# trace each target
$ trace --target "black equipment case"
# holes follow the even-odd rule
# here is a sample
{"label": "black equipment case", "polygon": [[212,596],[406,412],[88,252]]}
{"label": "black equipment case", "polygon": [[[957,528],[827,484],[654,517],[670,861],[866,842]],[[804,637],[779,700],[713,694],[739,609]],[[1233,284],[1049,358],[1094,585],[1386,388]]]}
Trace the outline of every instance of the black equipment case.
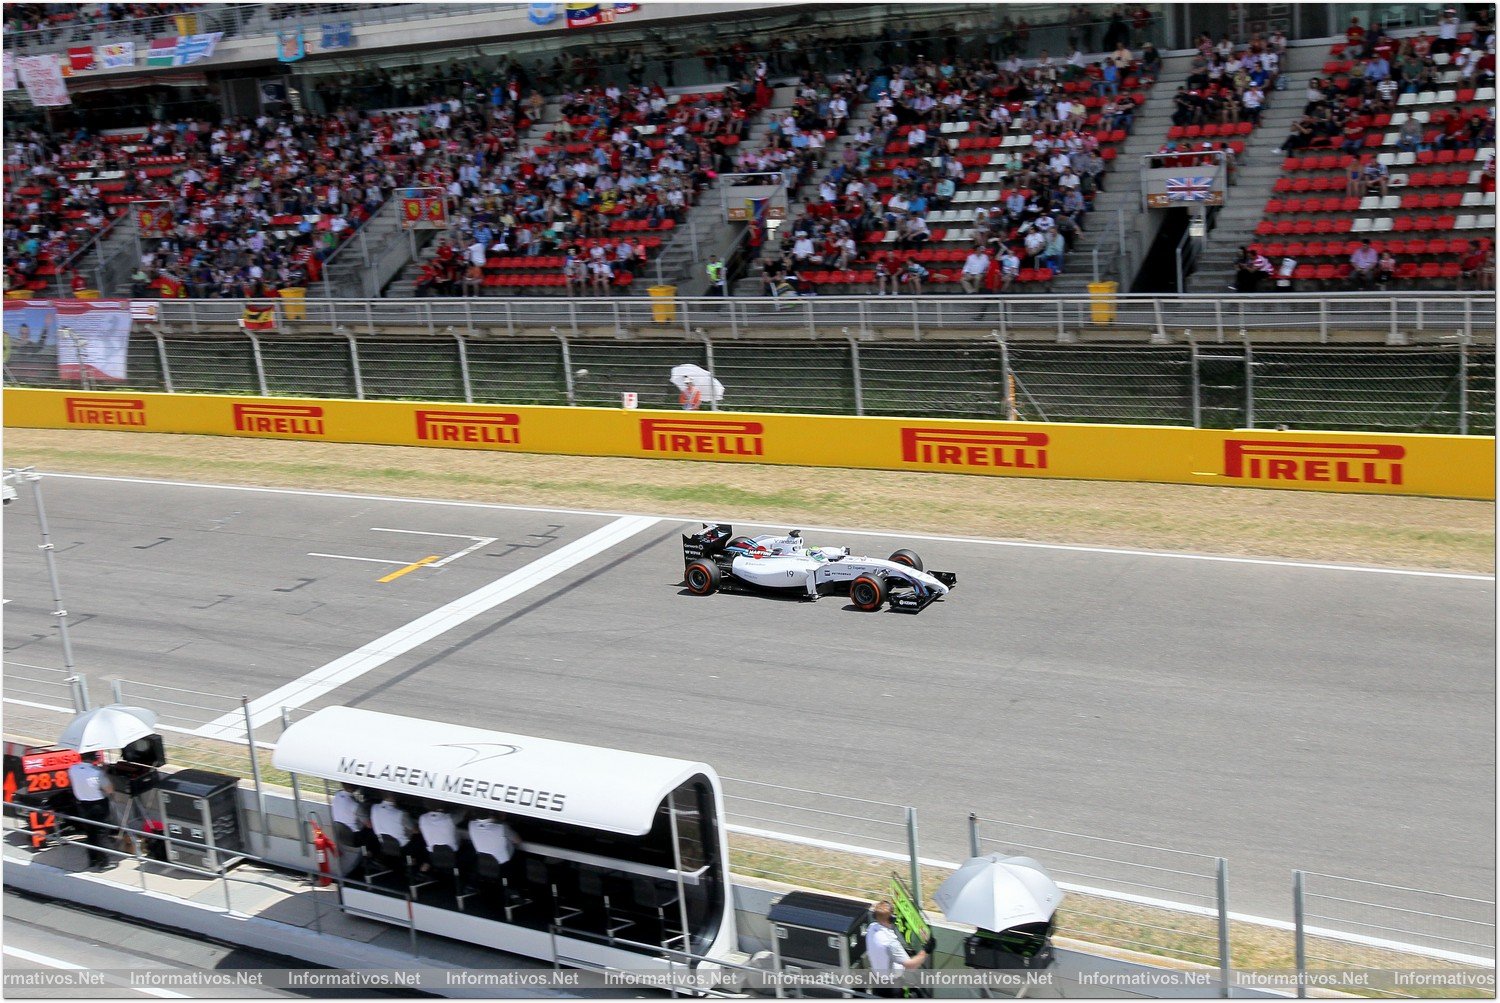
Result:
{"label": "black equipment case", "polygon": [[799,891],[787,894],[773,905],[768,914],[780,959],[801,964],[834,968],[849,968],[865,956],[864,932],[870,919],[869,906],[862,901]]}

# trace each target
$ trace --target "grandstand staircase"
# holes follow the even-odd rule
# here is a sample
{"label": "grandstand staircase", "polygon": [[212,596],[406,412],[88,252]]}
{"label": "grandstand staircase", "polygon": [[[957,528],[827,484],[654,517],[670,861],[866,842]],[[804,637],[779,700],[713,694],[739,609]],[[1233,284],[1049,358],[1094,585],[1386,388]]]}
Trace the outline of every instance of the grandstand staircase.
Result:
{"label": "grandstand staircase", "polygon": [[1301,114],[1306,87],[1314,71],[1304,70],[1284,73],[1285,88],[1271,93],[1261,118],[1260,126],[1247,137],[1245,154],[1239,161],[1236,184],[1227,190],[1225,206],[1219,210],[1199,256],[1196,270],[1187,278],[1185,292],[1199,294],[1226,293],[1234,284],[1236,259],[1240,248],[1255,241],[1255,228],[1264,217],[1265,207],[1277,179],[1282,174],[1280,146]]}
{"label": "grandstand staircase", "polygon": [[[383,252],[396,241],[404,245],[409,239],[401,226],[400,199],[394,194],[364,225],[359,232],[351,236],[342,244],[325,269],[323,287],[332,298],[365,298],[379,295],[378,285],[383,281],[375,266],[384,258]],[[395,267],[399,269],[407,259],[403,256]]]}

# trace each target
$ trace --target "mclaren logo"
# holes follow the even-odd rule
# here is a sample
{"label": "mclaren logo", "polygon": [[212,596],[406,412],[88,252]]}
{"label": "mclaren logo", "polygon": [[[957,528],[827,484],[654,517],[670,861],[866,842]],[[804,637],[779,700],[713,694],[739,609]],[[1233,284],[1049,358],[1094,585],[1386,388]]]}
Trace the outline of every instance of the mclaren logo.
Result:
{"label": "mclaren logo", "polygon": [[417,410],[415,416],[417,439],[422,441],[484,445],[519,445],[520,415],[513,412]]}
{"label": "mclaren logo", "polygon": [[138,398],[116,397],[65,397],[66,420],[69,424],[114,427],[145,427],[147,423],[145,399]]}
{"label": "mclaren logo", "polygon": [[1347,443],[1231,439],[1224,440],[1224,476],[1229,478],[1269,482],[1278,481],[1291,482],[1402,485],[1405,447],[1388,443]]}
{"label": "mclaren logo", "polygon": [[324,410],[321,406],[265,403],[234,403],[233,408],[234,427],[237,431],[254,434],[291,435],[323,437],[325,433]]}
{"label": "mclaren logo", "polygon": [[498,743],[454,743],[438,746],[439,748],[458,749],[468,753],[468,757],[454,767],[460,769],[478,763],[520,752],[520,746]]}
{"label": "mclaren logo", "polygon": [[644,418],[640,420],[642,449],[647,451],[695,455],[748,456],[761,456],[764,452],[764,424],[755,421]]}
{"label": "mclaren logo", "polygon": [[901,431],[902,459],[906,463],[968,467],[984,467],[1047,470],[1049,437],[1046,433],[983,429],[903,427]]}

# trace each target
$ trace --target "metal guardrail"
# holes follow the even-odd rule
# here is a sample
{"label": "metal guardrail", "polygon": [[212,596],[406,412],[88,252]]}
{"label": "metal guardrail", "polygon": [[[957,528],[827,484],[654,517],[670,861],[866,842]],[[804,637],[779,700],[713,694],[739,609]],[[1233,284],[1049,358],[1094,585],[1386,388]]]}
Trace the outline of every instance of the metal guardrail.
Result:
{"label": "metal guardrail", "polygon": [[[284,331],[339,333],[340,328],[372,335],[396,332],[438,334],[451,327],[466,333],[506,334],[554,330],[571,335],[631,333],[692,334],[710,330],[717,336],[785,335],[832,339],[979,337],[1046,339],[1223,343],[1248,341],[1493,343],[1496,327],[1495,299],[1488,291],[1384,295],[1352,293],[1199,296],[1142,294],[969,296],[810,296],[792,300],[763,297],[696,298],[436,297],[412,299],[308,299],[304,318],[280,323]],[[237,300],[162,300],[161,320],[175,329],[201,330],[236,326],[244,305]]]}

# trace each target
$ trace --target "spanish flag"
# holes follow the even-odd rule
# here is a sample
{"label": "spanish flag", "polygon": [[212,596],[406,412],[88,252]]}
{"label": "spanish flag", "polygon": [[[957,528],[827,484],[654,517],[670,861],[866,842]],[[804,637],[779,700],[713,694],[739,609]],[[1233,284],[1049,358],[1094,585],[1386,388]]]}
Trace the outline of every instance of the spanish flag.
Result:
{"label": "spanish flag", "polygon": [[254,302],[246,302],[240,324],[244,330],[274,330],[276,326],[276,318],[274,306],[269,304]]}

